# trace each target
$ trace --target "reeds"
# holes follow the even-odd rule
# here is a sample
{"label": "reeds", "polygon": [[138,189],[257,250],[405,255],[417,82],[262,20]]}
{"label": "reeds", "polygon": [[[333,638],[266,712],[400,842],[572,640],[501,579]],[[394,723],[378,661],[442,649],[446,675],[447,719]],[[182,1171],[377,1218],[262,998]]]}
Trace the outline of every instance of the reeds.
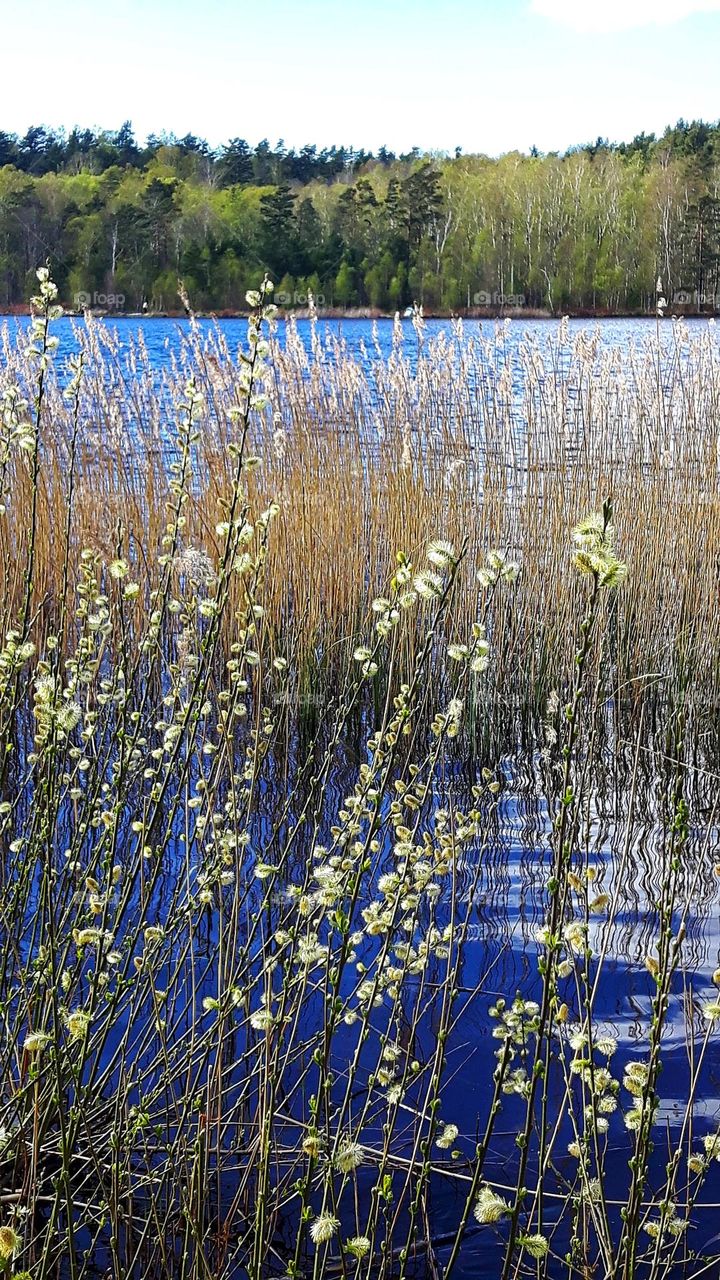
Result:
{"label": "reeds", "polygon": [[[651,350],[624,387],[585,346],[544,376],[535,351],[525,353],[527,430],[513,434],[517,410],[505,372],[479,385],[492,348],[439,343],[414,375],[400,354],[365,371],[337,348],[307,360],[291,331],[284,351],[264,343],[272,312],[263,292],[240,360],[194,330],[176,373],[160,380],[137,349],[127,373],[98,328],[77,333],[83,350],[62,390],[51,374],[54,289],[43,271],[33,332],[4,358],[6,443],[2,474],[5,643],[0,659],[0,1258],[12,1274],[167,1278],[338,1275],[360,1279],[454,1274],[478,1233],[492,1276],[700,1277],[717,1260],[711,1220],[720,1143],[716,1115],[695,1116],[716,1070],[719,972],[698,922],[717,910],[715,782],[690,733],[697,691],[714,687],[710,562],[692,563],[684,521],[714,547],[713,508],[679,485],[693,471],[712,492],[711,385],[716,359],[708,338],[661,366]],[[520,867],[520,920],[509,927],[508,837],[517,794],[528,796],[528,853]],[[625,951],[642,1037],[634,1048],[615,1030],[609,997]],[[488,715],[525,737],[519,759],[495,764]],[[629,741],[621,740],[611,701],[632,679],[635,701]],[[496,1058],[481,1054],[470,1030],[479,1011],[495,1027]],[[662,1126],[663,1064],[672,1060],[675,1122]],[[653,725],[658,680],[666,682],[662,738]],[[602,486],[618,504],[584,520]],[[477,1090],[471,1104],[452,1089],[457,1072]],[[632,513],[657,511],[662,527],[630,522]],[[615,546],[632,548],[627,581]],[[519,990],[507,955],[525,966]]]}
{"label": "reeds", "polygon": [[[489,621],[497,650],[493,679],[501,693],[536,707],[572,671],[572,626],[579,600],[561,553],[567,528],[611,493],[623,545],[634,571],[617,609],[614,637],[618,688],[627,700],[638,677],[653,675],[663,690],[690,677],[696,697],[713,704],[718,692],[718,566],[720,559],[717,428],[720,412],[720,357],[711,326],[696,337],[679,321],[640,350],[603,350],[591,333],[571,338],[564,329],[545,348],[527,338],[514,353],[504,326],[486,337],[463,337],[461,326],[412,350],[398,338],[390,360],[370,350],[365,361],[351,356],[339,341],[315,334],[308,352],[288,321],[284,347],[273,342],[266,407],[249,426],[250,446],[262,461],[247,487],[251,501],[277,499],[281,512],[270,552],[265,608],[280,647],[294,654],[298,668],[332,675],[339,644],[355,634],[368,596],[383,590],[395,548],[420,549],[430,528],[468,536],[471,562],[489,546],[507,547],[524,568],[512,610],[503,608]],[[180,354],[161,371],[153,369],[140,341],[120,350],[102,326],[89,322],[75,331],[85,362],[71,528],[74,555],[88,544],[110,557],[121,541],[147,590],[147,550],[157,544],[163,527],[167,462],[173,446],[170,424],[189,375],[204,397],[187,519],[188,538],[215,556],[222,495],[230,482],[228,411],[235,401],[239,368],[220,331],[190,330]],[[51,429],[44,435],[36,572],[37,595],[52,605],[60,590],[58,544],[67,521],[65,480],[73,428],[73,408],[51,374],[44,398]],[[32,398],[25,344],[5,337],[4,383],[22,385]],[[10,486],[19,505],[29,502],[28,475],[11,463]],[[471,591],[462,590],[454,607],[458,626],[468,627],[475,605]],[[5,585],[4,616],[12,616],[23,586],[12,570]],[[21,532],[6,523],[2,531],[4,554],[17,565]]]}

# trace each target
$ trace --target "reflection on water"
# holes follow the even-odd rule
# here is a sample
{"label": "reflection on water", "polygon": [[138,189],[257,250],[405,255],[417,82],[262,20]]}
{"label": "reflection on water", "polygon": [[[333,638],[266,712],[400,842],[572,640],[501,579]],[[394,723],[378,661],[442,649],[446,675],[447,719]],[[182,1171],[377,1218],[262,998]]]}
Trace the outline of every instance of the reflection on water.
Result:
{"label": "reflection on water", "polygon": [[[411,1224],[400,1206],[395,1229],[412,1231],[417,1247],[410,1273],[424,1275],[446,1262],[467,1192],[475,1144],[487,1121],[498,1042],[490,1010],[499,999],[539,997],[537,932],[546,911],[551,819],[557,808],[557,762],[551,751],[505,751],[499,757],[503,788],[497,803],[482,802],[481,835],[464,846],[455,867],[455,907],[446,890],[417,924],[465,931],[464,957],[457,975],[457,1021],[449,1038],[440,1112],[443,1122],[458,1125],[454,1152],[436,1151],[421,1223]],[[167,1144],[185,1125],[190,1135],[198,1117],[187,1110],[188,1090],[202,1098],[211,1083],[215,1059],[201,1038],[187,1065],[189,1039],[204,1018],[202,1000],[215,997],[232,965],[223,948],[249,948],[246,973],[261,982],[263,947],[297,916],[297,891],[305,884],[317,844],[326,840],[356,782],[363,735],[360,724],[356,741],[339,747],[316,820],[300,825],[280,884],[266,903],[252,869],[296,826],[306,795],[300,786],[288,812],[282,808],[305,755],[296,742],[267,758],[241,874],[187,932],[189,851],[182,834],[186,816],[175,817],[177,837],[154,884],[152,916],[175,940],[156,970],[169,1036],[162,1055],[155,1044],[156,1007],[122,1002],[101,1051],[96,1107],[109,1107],[119,1078],[114,1056],[128,1034],[123,1071],[135,1070],[134,1104],[167,1113]],[[607,896],[608,906],[591,917],[588,937],[595,960],[604,957],[593,1008],[597,1034],[618,1040],[610,1068],[619,1080],[625,1064],[646,1058],[654,984],[645,962],[659,933],[657,901],[667,868],[668,788],[676,771],[668,763],[665,739],[644,739],[644,751],[620,750],[612,736],[597,732],[592,756],[578,761],[585,799],[574,855],[595,868],[593,891]],[[675,929],[692,892],[682,964],[673,978],[665,1034],[657,1146],[649,1181],[651,1191],[678,1140],[691,1149],[720,1122],[720,1041],[713,1035],[704,1052],[688,1129],[687,1097],[706,1027],[698,1005],[710,996],[720,943],[715,814],[717,777],[700,752],[681,771],[693,823],[679,878]],[[261,1104],[249,1068],[259,1037],[243,1017],[226,1035],[221,1056],[224,1075],[224,1124],[208,1165],[211,1212],[250,1213],[242,1168]],[[308,982],[294,1046],[283,1065],[273,1178],[289,1188],[297,1172],[296,1148],[317,1079],[315,1061],[326,998],[322,983]],[[377,1085],[377,1042],[358,1042],[358,1024],[351,1019],[338,1031],[331,1058],[334,1104],[340,1105],[354,1057],[355,1093],[346,1101],[348,1130],[361,1124],[367,1160],[358,1173],[358,1203],[369,1197],[381,1156],[387,1104]],[[386,1004],[373,1011],[372,1026],[418,1062],[419,1080],[435,1054],[446,969],[442,958],[434,957],[422,974],[406,981],[390,1022]],[[577,1163],[567,1150],[575,1135],[565,1107],[562,1072],[552,1076],[547,1107],[558,1127],[547,1189],[545,1228],[557,1256],[568,1246],[568,1214],[563,1200],[576,1177]],[[414,841],[437,828],[437,812],[469,813],[484,763],[459,752],[434,781]],[[507,1094],[488,1150],[485,1176],[512,1195],[525,1102],[522,1096]],[[417,1112],[423,1090],[410,1079],[400,1102],[400,1121],[384,1166],[400,1186],[418,1152]],[[608,1212],[617,1225],[625,1191],[631,1139],[619,1113],[613,1114],[606,1160]],[[472,1222],[460,1255],[459,1275],[498,1277],[497,1233]],[[358,963],[371,969],[379,939],[360,934],[341,992],[348,1011],[357,1004]],[[73,842],[74,814],[65,811],[57,832],[58,902],[75,889],[61,851]],[[688,1245],[701,1252],[717,1233],[715,1211],[696,1207]],[[162,1133],[137,1167],[136,1203],[142,1205],[144,1177],[164,1168]],[[280,1216],[271,1271],[280,1273],[294,1245],[294,1228]],[[562,980],[571,1026],[581,1014],[575,973]],[[707,1206],[720,1199],[720,1164],[713,1162],[700,1199]],[[394,863],[389,830],[366,890]],[[34,952],[32,895],[22,936],[26,963]],[[258,1009],[251,983],[239,998],[243,1010]],[[121,950],[131,932],[128,921],[113,945]],[[367,892],[357,903],[358,916],[376,894]],[[538,1173],[530,1160],[529,1186]]]}
{"label": "reflection on water", "polygon": [[[133,928],[133,910],[143,900],[146,925],[163,931],[154,978],[164,1010],[145,994],[120,998],[83,1083],[94,1090],[95,1128],[82,1136],[74,1172],[90,1196],[87,1169],[106,1141],[113,1101],[128,1070],[132,1107],[153,1117],[143,1152],[126,1172],[136,1206],[143,1206],[154,1178],[174,1206],[173,1162],[183,1141],[190,1156],[209,1125],[216,1143],[207,1156],[209,1214],[230,1220],[229,1239],[242,1258],[241,1225],[252,1212],[254,1189],[246,1180],[247,1163],[261,1125],[264,1102],[252,1069],[266,1043],[258,996],[264,985],[282,1001],[283,982],[300,989],[294,1038],[281,1062],[272,1172],[284,1202],[294,1206],[298,1138],[307,1126],[309,1101],[317,1092],[327,985],[314,966],[328,948],[328,919],[316,939],[307,938],[308,976],[283,969],[281,934],[295,927],[319,846],[328,845],[366,754],[363,722],[354,738],[337,749],[318,812],[304,790],[303,753],[296,742],[275,748],[265,761],[247,834],[228,878],[201,896],[209,843],[180,794],[169,789],[162,815],[173,835],[161,867],[142,866],[132,804],[122,814],[117,845],[120,870],[134,879],[134,896],[112,941],[121,956],[122,979],[148,961]],[[383,946],[382,934],[360,933],[338,993],[345,1016],[324,1069],[334,1076],[328,1107],[344,1106],[347,1129],[361,1127],[368,1160],[358,1173],[358,1203],[367,1202],[381,1161],[396,1183],[396,1240],[410,1232],[416,1244],[413,1273],[427,1274],[446,1261],[467,1190],[475,1145],[487,1121],[498,1042],[492,1008],[500,1000],[539,998],[538,933],[546,918],[552,823],[558,807],[560,757],[539,726],[507,724],[503,742],[477,760],[460,751],[430,782],[430,798],[418,815],[413,843],[436,840],[441,809],[450,823],[473,807],[482,764],[499,769],[504,782],[498,802],[482,798],[479,833],[460,847],[453,868],[454,893],[446,886],[410,920],[406,945],[417,947],[430,930],[464,942],[456,983],[459,996],[440,1099],[442,1122],[457,1125],[456,1153],[432,1150],[433,1174],[419,1220],[411,1221],[399,1190],[419,1150],[420,1112],[437,1043],[448,974],[441,945],[424,968],[403,979],[397,1005],[373,1008],[368,1043],[359,1039],[358,995]],[[623,1065],[646,1058],[655,987],[649,967],[660,926],[658,902],[670,871],[671,793],[678,771],[690,816],[690,835],[683,845],[671,929],[685,928],[682,963],[673,977],[663,1040],[662,1099],[648,1193],[653,1195],[675,1142],[691,1151],[720,1121],[720,1053],[717,1034],[706,1043],[701,1005],[711,998],[720,945],[717,862],[717,755],[707,712],[704,738],[685,747],[677,770],[665,737],[643,729],[640,744],[615,707],[577,764],[582,803],[572,856],[594,868],[593,892],[606,903],[589,917],[587,940],[592,950],[593,1016],[599,1034],[618,1040],[611,1071],[621,1081]],[[564,1104],[565,1043],[558,1032],[546,1106],[557,1131],[547,1183],[546,1229],[560,1258],[568,1246],[567,1188],[576,1187],[577,1163],[567,1149],[575,1134]],[[82,784],[52,834],[54,912],[72,920],[71,903],[82,900],[83,869],[94,837]],[[524,1110],[522,1094],[509,1093],[489,1145],[485,1176],[511,1196]],[[612,1115],[606,1163],[608,1207],[617,1224],[627,1183],[631,1137],[619,1112]],[[397,1057],[418,1063],[397,1101],[399,1119],[391,1151],[381,1154],[393,1071],[378,1064],[378,1037],[386,1034]],[[496,1234],[473,1223],[460,1256],[460,1274],[497,1277]],[[379,878],[394,870],[393,835],[386,811],[380,844],[353,908],[355,922],[376,903]],[[145,330],[150,370],[183,365],[182,324],[158,322]],[[38,867],[17,926],[18,951],[7,968],[30,969],[37,963]],[[213,1037],[213,1002],[228,989],[240,954],[244,980],[219,1043]],[[281,1276],[293,1249],[293,1219],[279,1213],[270,1270]],[[708,1249],[717,1231],[714,1210],[696,1206],[687,1248]],[[290,841],[291,851],[268,901],[254,872]],[[365,369],[373,334],[346,323],[340,335]],[[583,994],[575,971],[563,977],[569,1027],[580,1020]],[[123,383],[121,362],[103,396],[116,395],[130,426],[136,403]],[[502,329],[493,340],[500,369],[507,353],[521,359],[513,332]],[[601,328],[602,342],[649,331],[642,321]],[[700,1205],[720,1200],[720,1165],[712,1161]],[[7,1194],[17,1195],[24,1170],[0,1164]],[[91,965],[84,970],[74,997],[82,1004],[95,981]],[[222,333],[231,345],[245,335],[243,322],[223,322]],[[17,1003],[18,972],[5,974],[4,1000]],[[3,850],[6,889],[21,866]],[[222,1118],[214,1112],[212,1088],[222,1079]],[[388,356],[391,329],[378,326],[381,355]],[[154,408],[160,435],[168,409],[161,396]],[[94,1247],[104,1268],[109,1244],[103,1236]],[[697,1068],[691,1118],[686,1117],[691,1076]],[[28,787],[24,823],[32,828],[32,795]],[[513,459],[513,443],[506,439],[498,455]],[[343,1230],[358,1228],[343,1205]],[[527,326],[533,337],[549,331],[541,322]],[[392,402],[379,397],[392,427]],[[142,784],[128,795],[142,807]],[[420,377],[412,395],[430,394]],[[194,761],[190,776],[194,786],[202,771]],[[269,947],[278,967],[263,967]],[[487,385],[497,393],[497,367]],[[354,1091],[346,1097],[351,1061]],[[527,1182],[538,1176],[531,1158]]]}

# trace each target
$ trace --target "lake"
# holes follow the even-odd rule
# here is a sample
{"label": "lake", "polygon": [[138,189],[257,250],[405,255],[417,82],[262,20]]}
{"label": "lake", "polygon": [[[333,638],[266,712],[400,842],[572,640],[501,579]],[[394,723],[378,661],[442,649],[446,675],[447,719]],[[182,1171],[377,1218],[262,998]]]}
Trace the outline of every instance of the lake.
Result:
{"label": "lake", "polygon": [[[537,351],[548,358],[539,368],[533,395],[545,396],[545,425],[552,429],[544,438],[542,459],[533,461],[532,476],[545,476],[563,449],[568,485],[572,485],[574,459],[593,446],[581,414],[573,417],[576,405],[588,404],[579,395],[572,367],[580,349],[587,354],[582,376],[590,386],[590,400],[595,394],[595,369],[602,366],[606,381],[608,438],[623,463],[624,400],[614,400],[618,367],[629,381],[634,375],[634,351],[645,376],[652,370],[658,327],[654,319],[569,322],[561,327],[555,321],[465,322],[459,328],[446,321],[427,321],[421,343],[410,321],[402,321],[402,344],[398,344],[392,321],[320,320],[315,331],[307,319],[277,326],[278,359],[299,338],[310,358],[298,354],[293,368],[303,386],[310,386],[307,403],[313,411],[302,425],[307,437],[331,425],[352,441],[347,454],[339,452],[341,466],[347,457],[359,463],[352,484],[363,488],[363,450],[353,453],[351,427],[358,425],[357,441],[369,449],[391,443],[384,461],[397,460],[398,488],[421,492],[426,456],[441,428],[451,438],[460,422],[470,467],[481,468],[490,456],[497,485],[489,499],[505,498],[505,474],[516,443],[495,431],[499,384],[505,376],[519,439],[528,433],[525,375]],[[457,1159],[436,1153],[427,1206],[429,1228],[440,1264],[447,1261],[448,1244],[459,1217],[480,1123],[485,1115],[498,1044],[491,1009],[498,997],[512,998],[517,990],[529,1001],[540,995],[538,930],[545,917],[553,825],[559,802],[559,761],[544,708],[516,713],[511,679],[492,708],[493,723],[489,727],[482,721],[488,710],[479,700],[473,730],[484,744],[450,753],[440,776],[431,775],[431,803],[420,830],[430,838],[439,806],[466,812],[473,806],[473,789],[485,766],[498,767],[503,784],[496,809],[488,803],[487,829],[493,838],[481,850],[474,846],[460,854],[456,868],[458,899],[467,915],[467,948],[457,982],[463,1014],[450,1056],[442,1098],[442,1121],[458,1125]],[[614,902],[611,920],[600,912],[589,917],[587,938],[595,955],[604,954],[603,978],[593,1007],[599,1033],[617,1041],[617,1063],[641,1063],[645,1057],[653,1016],[654,979],[648,963],[657,933],[657,916],[672,819],[668,817],[671,755],[666,721],[642,726],[642,739],[633,735],[637,726],[626,704],[632,695],[612,684],[600,696],[601,713],[595,723],[592,761],[583,766],[584,803],[576,834],[577,847],[591,864],[597,889]],[[719,842],[715,807],[718,776],[717,715],[710,703],[704,706],[701,730],[682,768],[691,818],[684,843],[682,874],[669,928],[686,928],[685,967],[672,976],[663,1041],[664,1070],[661,1078],[658,1147],[652,1169],[650,1191],[659,1183],[663,1166],[677,1142],[696,1149],[699,1137],[713,1133],[720,1117],[720,1055],[717,1035],[709,1039],[690,1110],[689,1142],[687,1099],[696,1062],[688,1050],[688,1027],[694,1028],[697,1045],[703,1037],[702,1006],[713,999],[720,940],[720,879],[710,869]],[[81,418],[96,435],[87,435],[117,460],[124,451],[130,459],[143,431],[160,431],[164,443],[191,359],[188,338],[194,334],[194,351],[202,357],[197,371],[211,396],[217,394],[220,406],[208,410],[206,434],[218,430],[217,455],[224,454],[219,424],[232,395],[221,366],[223,344],[233,356],[245,342],[247,324],[242,320],[198,320],[195,329],[188,320],[117,318],[95,321],[92,331],[114,355],[113,380],[97,392],[89,379],[89,397]],[[186,1027],[204,1018],[202,1000],[212,1001],[220,987],[218,949],[222,950],[223,932],[218,921],[232,919],[235,888],[221,880],[210,910],[199,912],[186,937],[180,903],[185,912],[191,876],[184,849],[186,812],[181,801],[179,820],[168,801],[175,822],[167,862],[150,891],[151,928],[165,920],[168,936],[177,927],[177,949],[168,948],[158,978],[172,1013],[171,1053],[180,1054]],[[239,856],[237,872],[250,882],[244,886],[248,934],[257,920],[267,920],[268,936],[283,932],[292,916],[293,890],[303,883],[316,852],[312,842],[300,834],[276,897],[263,903],[261,886],[253,885],[252,861],[262,863],[290,779],[297,774],[301,738],[315,750],[322,739],[322,717],[333,693],[331,666],[328,687],[321,686],[321,664],[312,666],[313,651],[307,659],[310,685],[302,712],[312,723],[296,733],[293,726],[259,773],[255,806],[248,820],[247,857]],[[332,820],[356,784],[358,769],[368,758],[367,736],[375,726],[378,709],[369,693],[359,718],[340,741],[317,822],[318,842],[333,843]],[[129,999],[122,1017],[109,1033],[107,1054],[100,1050],[105,1083],[112,1089],[120,1076],[112,1066],[112,1052],[135,1020],[142,1031],[137,1060],[144,1089],[159,1097],[158,1056],[145,1066],[143,1037],[153,1038],[156,1013],[155,994],[136,1006]],[[507,1170],[517,1156],[517,1138],[523,1122],[524,1097],[521,1089],[509,1092],[487,1156],[486,1175],[497,1186],[513,1185]],[[677,377],[686,359],[685,334],[706,339],[714,351],[717,345],[714,328],[703,321],[689,321],[680,328],[665,320],[658,326],[664,362],[658,362],[657,380],[662,393],[665,377]],[[496,1237],[473,1223],[456,1274],[497,1280],[499,1259]],[[720,1196],[720,1165],[712,1162],[699,1205],[693,1212],[693,1247],[698,1250],[715,1248],[717,1232],[716,1204]],[[611,1221],[618,1224],[622,1203],[615,1191],[626,1183],[629,1138],[617,1114],[607,1148],[608,1204]],[[284,1138],[290,1146],[306,1119],[303,1081],[309,1055],[298,1053],[283,1084],[288,1086]],[[358,1049],[359,1075],[370,1093],[372,1070],[355,1039],[357,1024],[350,1021],[337,1034],[330,1064],[341,1082],[348,1059]],[[578,1165],[568,1149],[575,1137],[569,1116],[565,1116],[556,1135],[553,1159],[553,1188],[573,1186]],[[236,1062],[254,1046],[245,1022],[228,1033],[224,1051],[228,1094],[241,1094],[245,1083],[235,1071]],[[437,1047],[437,1006],[428,1000],[427,1013],[412,1021],[413,1053],[425,1067]],[[325,398],[322,368],[318,380],[311,379],[313,366],[326,366],[329,386],[337,357],[355,364],[367,381],[350,379],[346,399],[333,387]],[[53,326],[61,344],[55,360],[62,382],[66,356],[79,348],[82,322],[66,317]],[[655,467],[662,478],[674,463],[662,461],[657,435],[649,435],[649,444],[639,438],[637,470],[627,470],[630,477],[643,476],[645,467]],[[420,355],[431,350],[447,358],[448,400],[437,398],[438,384],[424,378]],[[137,848],[133,837],[136,795],[129,790],[123,801],[121,852]],[[292,381],[287,381],[273,406],[287,430],[289,441],[281,446],[292,452]],[[301,529],[304,537],[307,529],[311,569],[322,540],[322,492],[317,515],[311,515]],[[377,872],[389,873],[396,854],[388,821],[377,852]],[[104,496],[87,506],[84,535],[93,534],[114,494],[105,489]],[[218,1206],[232,1202],[238,1188],[231,1162],[217,1182]],[[462,353],[467,343],[474,346],[471,379],[456,402],[452,397],[463,369]],[[382,1148],[383,1101],[374,1095],[371,1151]],[[258,445],[270,452],[277,442],[270,432],[278,425],[270,412],[259,422]],[[357,963],[370,965],[378,955],[375,937],[368,934],[357,943]],[[226,1155],[245,1148],[244,1120],[228,1126]],[[541,485],[522,509],[519,526],[531,525],[545,492]],[[262,968],[260,952],[251,954],[249,969],[253,982],[244,996],[249,1011]],[[302,1009],[309,1026],[323,1008],[323,992],[313,991]],[[703,458],[711,457],[704,474],[711,500],[713,421],[703,437]],[[281,819],[288,830],[303,815],[305,796],[299,784],[292,811]],[[577,1010],[580,998],[575,976],[564,975],[563,998]],[[358,1174],[358,1193],[370,1195],[374,1167],[371,1159]],[[547,588],[542,561],[547,549],[541,546],[536,607],[545,606]],[[89,447],[82,461],[90,498],[97,454]],[[561,1193],[556,1191],[545,1221],[550,1232],[559,1224]],[[412,1152],[414,1137],[409,1127],[406,1143],[393,1152],[398,1171]],[[432,991],[442,986],[443,965],[434,959],[426,979]],[[441,897],[435,918],[439,930],[453,925],[447,902]],[[404,1007],[394,1013],[393,1033],[400,1042],[408,1032]],[[67,902],[72,900],[71,870],[63,864],[64,836],[57,849],[61,877],[67,874]],[[194,1088],[209,1088],[209,1069],[199,1056]],[[442,480],[443,513],[452,515],[456,492]],[[356,975],[349,970],[340,994],[348,1003],[355,998]],[[409,375],[385,376],[397,361],[399,349],[406,355]],[[185,1077],[178,1068],[174,1077],[174,1102],[181,1110]],[[27,327],[27,319],[6,318],[8,340]],[[410,1012],[421,984],[412,977],[403,996]],[[138,384],[148,375],[136,400],[126,394],[139,362]],[[559,1226],[553,1246],[561,1254],[568,1244],[566,1224]],[[608,474],[621,469],[611,448],[601,461]],[[486,491],[479,484],[467,509],[473,518]],[[500,621],[509,635],[515,597],[511,596]],[[202,514],[211,537],[218,511],[210,505]],[[173,635],[171,618],[168,624],[168,654],[189,634]],[[142,749],[147,751],[166,727],[160,718]],[[25,793],[27,830],[32,831],[32,786]],[[62,822],[73,832],[73,807],[69,802],[62,812]],[[671,547],[664,568],[669,577],[677,577]],[[362,591],[374,579],[362,562],[360,576]],[[523,455],[518,457],[517,474],[525,479],[530,470]],[[157,687],[165,693],[167,676],[162,656]],[[275,456],[278,487],[284,476],[284,457]],[[192,834],[199,859],[203,846],[202,827]],[[374,891],[369,887],[357,906],[369,909]],[[112,435],[114,410],[127,434]],[[400,533],[405,534],[409,505],[401,505]],[[373,554],[372,529],[367,544],[360,544],[360,556]],[[426,1275],[431,1269],[421,1258],[411,1274]],[[549,1096],[549,1111],[561,1104],[562,1090]],[[410,1114],[414,1100],[412,1081],[403,1104]],[[198,492],[212,467],[198,467]],[[137,699],[144,699],[142,671],[138,666]],[[27,905],[30,933],[36,902],[30,896]],[[195,783],[205,763],[194,762],[190,777]],[[301,464],[295,488],[305,487],[307,477]],[[370,387],[371,405],[360,403],[365,385]],[[529,653],[537,651],[531,616]],[[399,450],[405,432],[410,465]],[[78,784],[72,803],[83,802],[83,785]],[[552,1049],[555,1061],[560,1063],[559,1032]],[[320,454],[317,471],[321,483],[326,455]],[[486,416],[472,414],[477,403],[487,407]],[[377,1027],[384,1029],[385,1009],[376,1015]],[[707,863],[706,874],[695,880],[695,869]],[[83,848],[83,828],[71,837]],[[689,896],[692,906],[686,921],[682,910]],[[352,1097],[350,1109],[359,1112],[363,1103]],[[304,603],[300,589],[287,607],[291,614],[297,597]],[[165,519],[164,493],[160,494],[158,509]],[[319,626],[310,643],[320,649]],[[444,693],[450,677],[436,678]],[[92,416],[98,403],[103,407],[96,424]],[[633,510],[625,514],[626,525],[633,526]],[[348,523],[353,493],[344,507]],[[234,922],[239,939],[246,924]],[[164,456],[161,452],[158,474],[162,479]],[[356,617],[352,599],[346,617]],[[125,936],[132,936],[132,925],[124,924]],[[692,503],[697,493],[690,487],[687,498]],[[439,412],[450,404],[447,419]],[[655,670],[648,656],[646,671]],[[463,1177],[450,1177],[454,1167]],[[423,915],[418,930],[429,922]],[[331,560],[333,545],[325,551]],[[277,1248],[288,1247],[284,1238]]]}
{"label": "lake", "polygon": [[[178,355],[192,325],[188,319],[121,317],[106,316],[95,322],[115,334],[121,345],[127,345],[141,334],[151,362],[159,368],[173,355]],[[386,358],[392,352],[394,321],[388,318],[375,321],[352,319],[317,320],[317,331],[323,342],[329,340],[341,342],[349,354],[362,361],[371,359],[378,354]],[[627,348],[630,343],[640,348],[656,339],[657,327],[655,318],[619,318],[601,320],[571,319],[567,321],[567,334],[574,339],[579,332],[596,333],[603,348]],[[517,347],[525,335],[541,343],[557,336],[560,320],[501,320],[462,320],[462,329],[465,337],[490,339],[499,346],[512,350]],[[247,322],[243,319],[201,319],[195,321],[201,334],[209,336],[217,326],[232,351],[245,341]],[[53,332],[60,338],[62,351],[68,353],[78,349],[74,331],[81,320],[67,316],[54,324]],[[410,318],[401,320],[404,353],[413,362],[416,356],[419,343]],[[426,340],[453,333],[453,321],[429,318],[425,323]],[[0,316],[0,325],[7,325],[10,332],[29,327],[29,317]],[[309,346],[313,326],[307,318],[295,320],[299,336]],[[698,318],[683,321],[692,336],[707,331],[709,321]],[[671,318],[660,321],[660,334],[664,344],[672,344],[673,325]],[[283,345],[287,326],[281,319],[277,327],[277,339]]]}

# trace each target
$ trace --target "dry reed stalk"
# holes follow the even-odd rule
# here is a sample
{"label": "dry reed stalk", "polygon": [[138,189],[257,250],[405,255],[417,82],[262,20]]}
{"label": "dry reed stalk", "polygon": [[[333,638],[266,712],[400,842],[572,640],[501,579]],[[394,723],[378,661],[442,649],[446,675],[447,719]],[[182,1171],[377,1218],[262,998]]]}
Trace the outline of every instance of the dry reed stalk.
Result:
{"label": "dry reed stalk", "polygon": [[[651,672],[669,679],[691,669],[695,688],[711,700],[718,694],[720,515],[718,424],[720,420],[720,354],[711,327],[694,336],[679,322],[660,352],[654,340],[638,348],[607,351],[592,334],[561,332],[543,346],[533,337],[513,343],[502,325],[487,337],[452,332],[425,342],[417,371],[399,343],[388,359],[371,349],[364,363],[336,339],[315,336],[306,347],[289,321],[284,346],[273,344],[268,410],[253,421],[251,444],[263,463],[247,482],[252,503],[278,499],[282,512],[268,567],[267,616],[281,646],[304,658],[310,668],[330,663],[339,643],[354,637],[368,595],[381,591],[400,547],[411,553],[423,545],[429,528],[455,539],[468,531],[471,565],[486,546],[504,546],[522,561],[523,573],[512,611],[499,610],[488,620],[497,653],[496,685],[538,702],[552,685],[567,680],[573,666],[570,620],[577,610],[577,586],[567,572],[562,534],[581,513],[612,495],[621,545],[634,571],[615,613],[613,644],[621,684]],[[141,337],[124,346],[95,323],[75,334],[87,357],[72,533],[73,559],[88,544],[109,559],[121,543],[140,562],[163,535],[170,418],[190,372],[206,396],[186,533],[189,540],[212,551],[230,477],[228,412],[236,395],[238,364],[219,329],[203,334],[196,327],[162,370],[153,369]],[[64,526],[70,410],[52,377],[46,393],[36,581],[45,602],[58,601],[58,533]],[[30,385],[26,340],[4,332],[1,384]],[[22,562],[21,526],[7,511],[0,533],[9,565]],[[466,632],[475,606],[472,591],[462,590],[448,622],[450,631]],[[0,589],[0,608],[6,621],[16,613],[20,579],[11,569]],[[11,489],[19,509],[28,501],[27,476],[16,466]]]}

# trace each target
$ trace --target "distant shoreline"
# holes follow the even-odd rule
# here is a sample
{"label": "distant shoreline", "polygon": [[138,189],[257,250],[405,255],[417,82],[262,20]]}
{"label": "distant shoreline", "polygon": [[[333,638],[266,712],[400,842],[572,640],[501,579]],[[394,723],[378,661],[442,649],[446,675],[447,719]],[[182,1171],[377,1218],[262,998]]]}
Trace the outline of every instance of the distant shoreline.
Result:
{"label": "distant shoreline", "polygon": [[[633,310],[613,312],[600,309],[575,308],[554,313],[544,308],[523,307],[519,308],[464,308],[453,311],[435,310],[423,313],[423,320],[553,320],[559,322],[563,317],[593,321],[636,319],[656,319],[655,311]],[[116,309],[90,308],[88,313],[97,319],[134,320],[152,321],[189,318],[188,313],[182,309],[148,312],[121,311]],[[369,308],[317,308],[314,314],[318,320],[341,320],[393,321],[396,314]],[[248,319],[250,311],[219,309],[215,310],[198,310],[193,313],[196,319],[213,320]],[[715,319],[720,312],[700,311],[684,307],[679,307],[672,311],[668,310],[662,319],[684,318],[691,319]],[[279,311],[277,319],[285,321],[291,318],[306,320],[312,315],[308,309],[300,307]],[[11,305],[0,312],[1,317],[28,317],[31,313],[30,306],[24,305]],[[81,319],[86,312],[65,307],[63,313],[66,317]],[[412,323],[412,316],[399,315],[403,322]]]}

